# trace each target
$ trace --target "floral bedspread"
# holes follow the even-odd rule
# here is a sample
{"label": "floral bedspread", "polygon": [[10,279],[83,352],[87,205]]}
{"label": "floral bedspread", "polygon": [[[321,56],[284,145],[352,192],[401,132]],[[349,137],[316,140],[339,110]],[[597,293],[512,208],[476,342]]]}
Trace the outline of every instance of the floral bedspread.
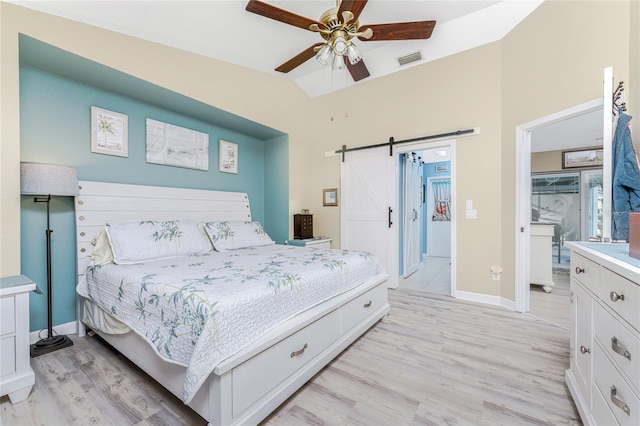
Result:
{"label": "floral bedspread", "polygon": [[334,296],[353,288],[383,271],[379,260],[369,253],[340,250],[317,249],[282,245],[271,245],[237,250],[159,260],[127,265],[108,264],[89,267],[77,290],[82,295],[91,299],[107,312],[126,324],[150,343],[163,360],[185,366],[187,370],[182,401],[189,403],[202,383],[220,362],[246,347],[261,335],[291,317]]}

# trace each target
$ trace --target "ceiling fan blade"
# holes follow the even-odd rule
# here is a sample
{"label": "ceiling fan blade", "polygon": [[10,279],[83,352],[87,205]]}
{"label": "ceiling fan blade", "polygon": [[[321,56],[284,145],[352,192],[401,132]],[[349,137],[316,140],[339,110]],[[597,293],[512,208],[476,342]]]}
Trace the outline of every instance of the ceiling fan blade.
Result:
{"label": "ceiling fan blade", "polygon": [[299,15],[258,0],[249,0],[245,10],[271,19],[308,30],[312,24],[317,24],[319,28],[324,29],[325,27],[322,22]]}
{"label": "ceiling fan blade", "polygon": [[341,17],[344,11],[348,11],[352,12],[354,16],[353,20],[358,20],[359,16],[366,5],[368,0],[343,0],[340,5],[338,11],[337,16]]}
{"label": "ceiling fan blade", "polygon": [[315,56],[317,47],[318,48],[326,43],[316,43],[303,51],[278,67],[274,70],[284,73],[288,73],[303,63]]}
{"label": "ceiling fan blade", "polygon": [[371,76],[363,60],[362,59],[353,65],[347,60],[345,61],[347,68],[351,75],[354,81],[358,81]]}
{"label": "ceiling fan blade", "polygon": [[374,41],[395,40],[426,39],[430,38],[436,23],[436,21],[419,21],[415,22],[411,22],[369,25],[365,25],[357,29],[359,33],[369,28],[373,31],[373,35],[369,39],[360,37],[358,38],[362,41]]}

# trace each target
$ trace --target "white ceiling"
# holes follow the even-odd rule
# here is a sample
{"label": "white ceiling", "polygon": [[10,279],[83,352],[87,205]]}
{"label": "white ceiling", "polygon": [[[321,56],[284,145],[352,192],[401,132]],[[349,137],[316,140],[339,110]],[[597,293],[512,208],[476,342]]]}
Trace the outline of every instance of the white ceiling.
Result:
{"label": "white ceiling", "polygon": [[[359,19],[360,25],[423,20],[437,20],[431,39],[421,40],[379,42],[356,42],[371,76],[355,84],[346,71],[333,71],[311,59],[287,74],[276,72],[275,68],[311,45],[323,39],[317,34],[245,11],[247,0],[182,1],[143,1],[57,0],[51,1],[29,0],[7,0],[18,5],[206,56],[293,80],[312,98],[402,70],[396,58],[418,51],[422,52],[423,60],[401,67],[404,69],[501,39],[523,19],[541,4],[541,0],[369,0]],[[601,113],[590,113],[535,130],[532,134],[532,152],[601,145],[602,125]],[[268,3],[306,17],[318,19],[324,11],[336,6],[335,0],[263,0]]]}
{"label": "white ceiling", "polygon": [[[346,71],[333,71],[311,59],[287,74],[276,72],[275,68],[315,43],[323,41],[318,34],[245,11],[247,0],[181,1],[67,1],[7,0],[11,3],[214,58],[294,80],[311,98],[355,84]],[[421,50],[424,59],[402,67],[407,68],[501,39],[540,4],[541,0],[369,0],[359,19],[360,25],[429,20],[437,22],[431,38],[427,40],[376,42],[356,41],[371,75],[357,84],[401,70],[396,58]],[[272,5],[312,19],[319,19],[323,12],[336,6],[335,0],[264,0]]]}

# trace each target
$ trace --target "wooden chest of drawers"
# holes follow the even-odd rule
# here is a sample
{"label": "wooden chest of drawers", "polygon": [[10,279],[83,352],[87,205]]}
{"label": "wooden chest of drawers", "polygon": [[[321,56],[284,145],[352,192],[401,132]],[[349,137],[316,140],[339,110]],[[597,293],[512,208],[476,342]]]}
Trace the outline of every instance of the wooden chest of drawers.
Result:
{"label": "wooden chest of drawers", "polygon": [[294,214],[294,239],[307,239],[313,237],[313,219],[311,214]]}
{"label": "wooden chest of drawers", "polygon": [[566,374],[566,381],[585,425],[611,424],[632,425],[640,424],[640,328],[640,261],[628,256],[628,244],[571,243],[564,243],[571,248],[571,306],[570,367]]}

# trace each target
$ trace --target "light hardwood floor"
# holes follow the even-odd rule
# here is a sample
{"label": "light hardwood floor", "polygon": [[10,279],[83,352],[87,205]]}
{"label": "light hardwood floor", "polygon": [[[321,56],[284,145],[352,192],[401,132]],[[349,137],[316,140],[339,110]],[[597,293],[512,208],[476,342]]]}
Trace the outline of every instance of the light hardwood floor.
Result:
{"label": "light hardwood floor", "polygon": [[[581,423],[564,382],[564,371],[568,366],[569,331],[529,314],[518,314],[501,308],[461,301],[445,296],[405,289],[390,290],[391,313],[345,351],[265,420],[264,425],[464,425],[572,425]],[[36,373],[36,385],[27,401],[12,406],[6,397],[2,397],[0,418],[2,425],[199,425],[207,423],[120,355],[95,338],[74,338],[74,346],[33,359],[32,366]]]}

